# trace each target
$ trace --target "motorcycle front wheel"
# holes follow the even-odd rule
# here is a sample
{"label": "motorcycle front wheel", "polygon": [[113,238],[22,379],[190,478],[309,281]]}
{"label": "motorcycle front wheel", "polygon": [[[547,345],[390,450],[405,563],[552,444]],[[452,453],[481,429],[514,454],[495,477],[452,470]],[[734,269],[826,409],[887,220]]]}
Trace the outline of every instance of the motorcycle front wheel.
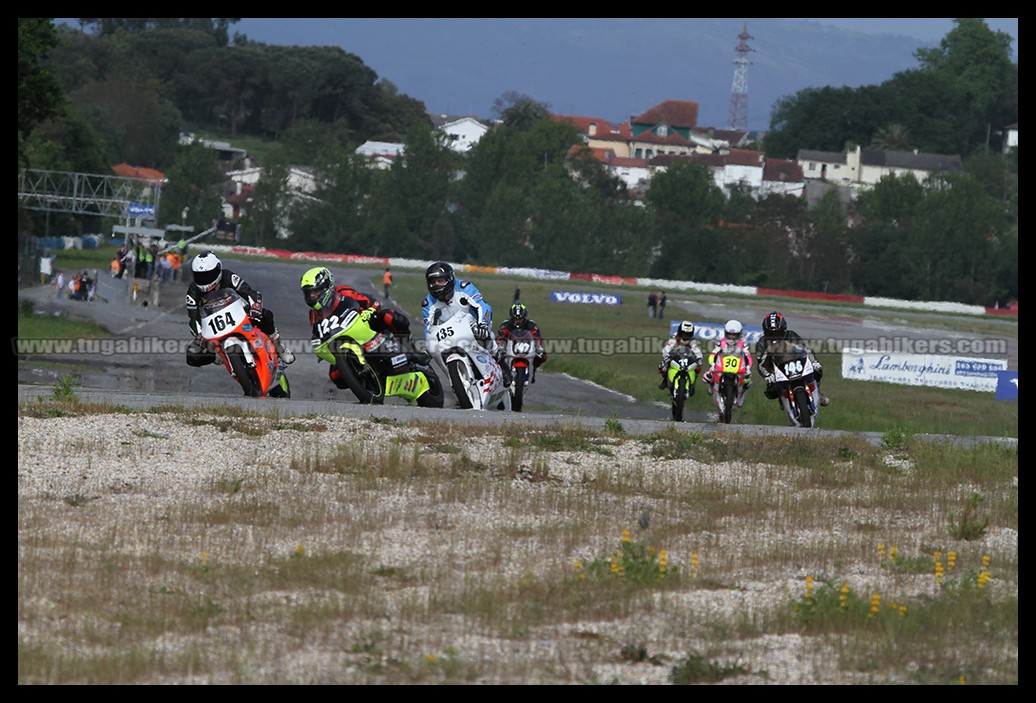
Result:
{"label": "motorcycle front wheel", "polygon": [[473,405],[467,391],[470,384],[474,382],[474,379],[470,378],[467,366],[460,360],[453,360],[448,363],[448,370],[453,391],[458,400],[460,409],[472,409]]}
{"label": "motorcycle front wheel", "polygon": [[261,394],[261,387],[255,369],[249,366],[242,351],[237,348],[231,348],[226,353],[227,358],[233,371],[235,377],[247,397],[259,397]]}
{"label": "motorcycle front wheel", "polygon": [[798,414],[799,420],[799,426],[805,428],[810,428],[812,424],[809,393],[804,387],[796,387],[794,390],[794,399]]}
{"label": "motorcycle front wheel", "polygon": [[374,371],[369,364],[363,364],[352,354],[340,351],[335,354],[336,364],[346,385],[353,393],[361,404],[384,404],[384,389],[381,379]]}
{"label": "motorcycle front wheel", "polygon": [[723,384],[721,391],[723,395],[724,409],[720,416],[721,423],[729,424],[732,419],[732,412],[737,400],[737,384],[730,382]]}
{"label": "motorcycle front wheel", "polygon": [[675,380],[673,393],[671,411],[673,420],[678,422],[683,421],[684,411],[684,407],[687,395],[687,378],[681,376]]}
{"label": "motorcycle front wheel", "polygon": [[518,412],[522,412],[524,389],[528,371],[528,368],[524,366],[519,366],[513,368],[513,393],[511,405],[512,411]]}

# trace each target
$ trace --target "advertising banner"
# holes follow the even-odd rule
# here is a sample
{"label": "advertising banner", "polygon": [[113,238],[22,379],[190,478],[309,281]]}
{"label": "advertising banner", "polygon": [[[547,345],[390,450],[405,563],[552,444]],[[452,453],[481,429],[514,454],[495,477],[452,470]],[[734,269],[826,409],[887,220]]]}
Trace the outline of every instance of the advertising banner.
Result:
{"label": "advertising banner", "polygon": [[[725,324],[713,323],[703,323],[695,322],[695,338],[711,343],[720,341],[724,335]],[[755,345],[762,336],[762,328],[758,326],[743,326],[742,338],[749,350],[754,353]],[[670,336],[675,334],[682,320],[670,320]],[[705,350],[710,347],[703,345],[701,349]]]}
{"label": "advertising banner", "polygon": [[1018,401],[1018,372],[1004,370],[998,372],[995,400],[1001,400]]}
{"label": "advertising banner", "polygon": [[842,377],[849,380],[876,381],[909,385],[992,392],[997,389],[999,372],[1007,368],[1007,359],[973,358],[937,355],[866,352],[848,349],[842,353]]}
{"label": "advertising banner", "polygon": [[563,291],[551,291],[549,299],[552,302],[574,303],[581,304],[591,304],[620,305],[622,300],[622,296],[616,294],[606,293],[569,292]]}

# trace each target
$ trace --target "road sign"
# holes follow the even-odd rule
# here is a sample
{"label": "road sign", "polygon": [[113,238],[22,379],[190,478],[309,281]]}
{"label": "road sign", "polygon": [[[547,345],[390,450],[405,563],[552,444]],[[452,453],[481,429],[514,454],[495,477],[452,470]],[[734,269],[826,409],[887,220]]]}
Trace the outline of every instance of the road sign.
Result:
{"label": "road sign", "polygon": [[156,209],[155,205],[142,204],[131,202],[127,204],[127,213],[129,216],[154,217],[156,213]]}

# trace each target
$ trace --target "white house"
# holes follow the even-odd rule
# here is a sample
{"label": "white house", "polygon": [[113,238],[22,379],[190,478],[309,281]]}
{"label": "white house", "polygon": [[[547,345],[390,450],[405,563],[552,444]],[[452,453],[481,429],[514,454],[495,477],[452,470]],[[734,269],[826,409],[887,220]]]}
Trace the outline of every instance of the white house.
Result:
{"label": "white house", "polygon": [[1004,133],[1003,150],[1006,154],[1012,148],[1017,149],[1018,145],[1018,122],[1005,126]]}
{"label": "white house", "polygon": [[489,127],[476,119],[471,117],[464,117],[444,123],[437,128],[447,138],[449,146],[456,152],[465,153],[473,146],[489,131]]}
{"label": "white house", "polygon": [[826,180],[836,185],[846,185],[857,189],[873,187],[885,175],[903,176],[911,173],[920,182],[933,173],[962,170],[961,156],[955,155],[929,154],[914,151],[886,151],[855,146],[844,153],[800,150],[796,160],[802,168],[804,177]]}
{"label": "white house", "polygon": [[356,148],[355,153],[368,157],[385,156],[389,157],[393,159],[403,153],[405,146],[401,143],[374,141],[369,140]]}

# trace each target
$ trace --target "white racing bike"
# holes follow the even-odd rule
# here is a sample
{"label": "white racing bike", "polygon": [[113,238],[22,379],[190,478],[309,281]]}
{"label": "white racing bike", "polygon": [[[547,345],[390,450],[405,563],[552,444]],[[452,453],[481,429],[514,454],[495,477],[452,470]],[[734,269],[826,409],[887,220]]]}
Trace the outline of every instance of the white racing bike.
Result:
{"label": "white racing bike", "polygon": [[432,356],[432,362],[450,382],[460,408],[482,410],[497,408],[502,404],[508,411],[511,406],[511,397],[508,387],[503,384],[500,366],[493,356],[480,345],[473,331],[473,319],[469,313],[467,299],[462,296],[447,308],[435,310],[427,330],[425,340],[427,353]]}

